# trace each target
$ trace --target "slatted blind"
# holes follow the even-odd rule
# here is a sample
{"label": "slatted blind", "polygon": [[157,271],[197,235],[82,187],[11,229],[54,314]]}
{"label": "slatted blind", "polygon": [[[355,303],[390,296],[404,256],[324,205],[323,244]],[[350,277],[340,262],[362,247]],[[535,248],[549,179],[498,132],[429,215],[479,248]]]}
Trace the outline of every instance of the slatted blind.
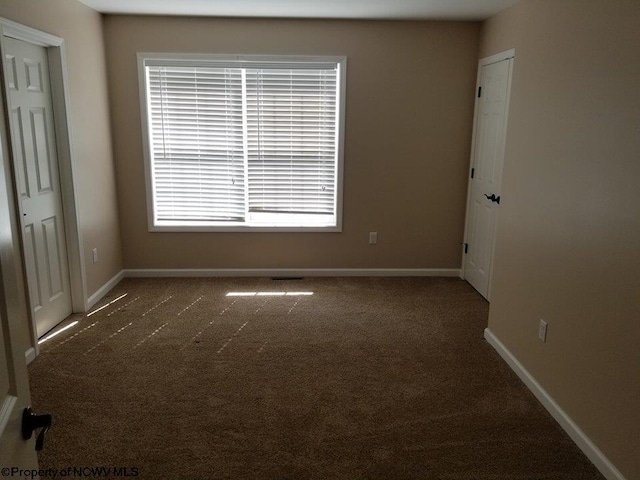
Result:
{"label": "slatted blind", "polygon": [[335,205],[336,143],[336,102],[337,76],[335,68],[331,69],[246,69],[248,184],[249,211],[266,212],[333,214]]}
{"label": "slatted blind", "polygon": [[149,111],[151,132],[152,165],[155,193],[155,214],[158,221],[183,221],[187,222],[218,221],[243,221],[245,214],[245,191],[242,74],[240,69],[222,68],[153,66],[147,67]]}
{"label": "slatted blind", "polygon": [[184,66],[184,62],[153,63],[146,65],[147,95],[150,132],[151,169],[154,192],[155,223],[188,224],[236,223],[249,225],[254,214],[266,214],[276,226],[281,215],[287,216],[289,223],[296,214],[336,217],[338,108],[338,70],[336,64],[268,64],[226,61],[215,64]]}

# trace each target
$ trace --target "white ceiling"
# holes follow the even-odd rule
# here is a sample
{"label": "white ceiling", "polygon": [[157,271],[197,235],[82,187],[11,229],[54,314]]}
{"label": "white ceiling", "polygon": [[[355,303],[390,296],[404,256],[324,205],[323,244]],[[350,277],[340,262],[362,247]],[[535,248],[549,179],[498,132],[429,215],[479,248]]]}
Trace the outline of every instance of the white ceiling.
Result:
{"label": "white ceiling", "polygon": [[100,12],[112,14],[190,15],[228,17],[342,18],[369,19],[420,19],[449,20],[481,20],[489,17],[503,9],[515,4],[518,0],[79,0],[83,3]]}

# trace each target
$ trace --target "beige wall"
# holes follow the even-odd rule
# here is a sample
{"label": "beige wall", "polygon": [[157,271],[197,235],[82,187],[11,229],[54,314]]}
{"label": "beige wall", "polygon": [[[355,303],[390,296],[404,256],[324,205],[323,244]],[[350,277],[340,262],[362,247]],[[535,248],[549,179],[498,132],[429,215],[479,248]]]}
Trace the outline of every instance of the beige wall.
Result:
{"label": "beige wall", "polygon": [[[365,268],[382,267],[429,268],[460,268],[460,244],[462,240],[479,27],[478,23],[262,20],[106,16],[105,27],[115,156],[117,168],[124,257],[126,268]],[[348,56],[343,233],[148,233],[147,223],[136,52],[171,52],[253,54],[344,55]],[[368,246],[368,231],[379,232],[379,245]]]}
{"label": "beige wall", "polygon": [[[110,128],[101,15],[75,0],[32,0],[26,1],[0,0],[0,16],[64,38],[66,47],[70,102],[70,114],[78,196],[77,200],[83,241],[88,295],[92,294],[122,269],[122,260]],[[98,247],[99,262],[93,265],[91,249]]]}
{"label": "beige wall", "polygon": [[[481,39],[481,57],[514,47],[516,52],[499,222],[489,327],[495,334],[628,479],[640,479],[640,43],[640,3],[635,0],[524,0],[483,24]],[[540,317],[549,321],[547,344],[537,340],[537,328]]]}

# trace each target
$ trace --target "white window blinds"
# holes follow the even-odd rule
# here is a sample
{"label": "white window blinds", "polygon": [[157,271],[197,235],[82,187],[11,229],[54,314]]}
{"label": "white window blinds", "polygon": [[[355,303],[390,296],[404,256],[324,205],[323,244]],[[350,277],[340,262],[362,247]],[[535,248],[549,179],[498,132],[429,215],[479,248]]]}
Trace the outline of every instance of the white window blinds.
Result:
{"label": "white window blinds", "polygon": [[332,214],[335,208],[336,142],[336,70],[325,70],[250,69],[246,71],[249,199],[249,211]]}
{"label": "white window blinds", "polygon": [[154,60],[144,65],[149,133],[150,169],[153,198],[154,225],[336,226],[339,161],[339,62],[271,63],[231,61],[196,63]]}
{"label": "white window blinds", "polygon": [[158,221],[238,221],[244,218],[245,207],[242,75],[238,69],[218,68],[159,67],[148,67],[149,108],[150,114],[155,202],[155,216]]}

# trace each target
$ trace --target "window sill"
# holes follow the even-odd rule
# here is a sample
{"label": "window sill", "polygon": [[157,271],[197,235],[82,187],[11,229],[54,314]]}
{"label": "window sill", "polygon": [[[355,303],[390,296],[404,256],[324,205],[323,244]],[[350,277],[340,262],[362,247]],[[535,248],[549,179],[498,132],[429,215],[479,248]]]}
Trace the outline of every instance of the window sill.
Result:
{"label": "window sill", "polygon": [[190,233],[198,232],[239,233],[338,233],[342,232],[342,226],[285,226],[281,227],[271,226],[186,226],[168,226],[150,225],[147,231],[157,233],[157,232]]}

